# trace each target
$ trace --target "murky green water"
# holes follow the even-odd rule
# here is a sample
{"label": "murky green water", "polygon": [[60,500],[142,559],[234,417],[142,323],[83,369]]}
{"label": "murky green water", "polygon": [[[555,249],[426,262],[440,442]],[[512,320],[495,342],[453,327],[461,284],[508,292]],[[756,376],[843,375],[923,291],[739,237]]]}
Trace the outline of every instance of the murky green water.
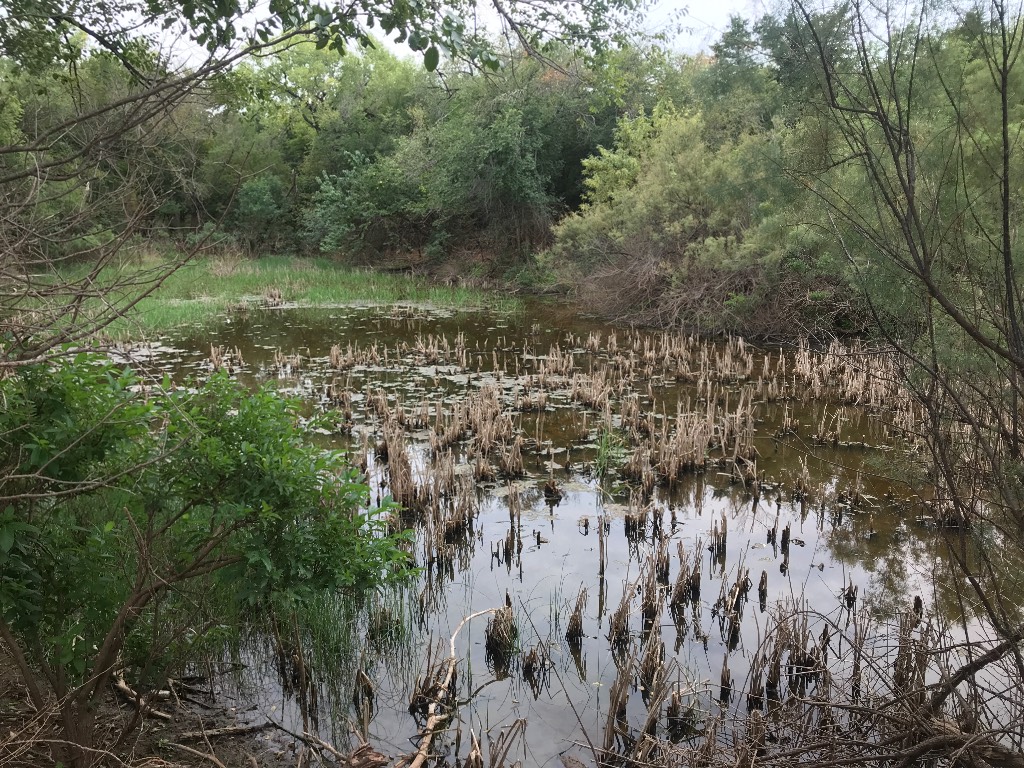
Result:
{"label": "murky green water", "polygon": [[[510,755],[528,765],[551,765],[589,740],[600,746],[606,732],[608,699],[623,658],[642,655],[661,638],[668,688],[694,707],[697,720],[720,707],[746,708],[750,665],[772,613],[779,605],[804,604],[840,630],[865,611],[883,625],[921,594],[930,606],[929,571],[942,556],[942,535],[921,524],[910,484],[890,481],[906,447],[890,428],[894,415],[878,405],[844,404],[833,391],[812,398],[807,382],[793,378],[794,354],[748,349],[753,366],[744,368],[726,342],[695,347],[688,374],[657,355],[658,336],[598,324],[561,305],[533,304],[514,317],[408,308],[352,307],[268,310],[234,316],[222,326],[173,338],[142,364],[180,376],[208,372],[211,346],[222,347],[244,381],[267,381],[310,402],[311,409],[336,409],[330,400],[345,391],[352,405],[351,434],[324,438],[351,447],[354,461],[382,440],[382,416],[367,405],[375,401],[406,413],[405,435],[415,475],[425,478],[435,460],[428,443],[439,405],[443,420],[487,386],[495,391],[521,442],[525,477],[500,477],[475,485],[473,522],[445,539],[444,552],[434,551],[431,525],[409,519],[419,535],[415,558],[425,571],[402,603],[413,639],[403,650],[366,654],[361,664],[375,689],[367,736],[383,753],[410,753],[420,723],[409,714],[409,701],[428,644],[447,641],[465,615],[511,603],[519,629],[518,652],[505,659],[488,658],[485,647],[486,616],[473,620],[457,637],[463,662],[457,723],[436,749],[452,760],[467,754],[471,729],[485,744],[519,719],[526,720],[526,734]],[[657,485],[646,500],[617,471],[636,449],[624,424],[624,403],[631,400],[655,443],[662,428],[669,434],[682,414],[708,412],[708,395],[726,412],[748,402],[757,464],[733,461],[728,439],[706,452],[707,467]],[[295,706],[267,668],[257,706],[296,723]],[[643,618],[644,578],[660,549],[669,555],[668,577],[657,588],[656,613]],[[648,709],[644,675],[629,673],[628,730],[642,728]],[[674,611],[669,606],[680,569],[689,571],[697,558],[701,593]],[[608,637],[611,617],[625,594],[629,605],[628,639],[616,652]],[[578,648],[564,640],[570,614],[580,588],[589,590]],[[320,731],[331,739],[347,728],[342,716],[351,700],[321,708]],[[581,402],[581,386],[603,376],[610,382],[608,405],[594,409]],[[473,434],[451,445],[457,477],[472,478]],[[374,487],[390,493],[389,466],[370,451],[367,471]],[[728,617],[728,592],[747,570],[751,586]],[[720,704],[721,669],[727,656],[733,679],[733,696]],[[330,364],[333,345],[360,352],[340,370]],[[767,367],[786,388],[771,394],[758,381]],[[725,549],[709,552],[713,530],[725,523]],[[563,371],[551,374],[551,351],[557,345]],[[656,732],[668,736],[665,717],[658,715]],[[524,654],[537,647],[540,664],[534,666]],[[602,481],[596,474],[605,461],[612,467]],[[561,498],[543,492],[553,480]],[[599,446],[608,426],[614,442]],[[681,566],[676,549],[681,542],[687,563]],[[428,424],[411,417],[422,407]],[[643,527],[634,516],[647,509]]]}

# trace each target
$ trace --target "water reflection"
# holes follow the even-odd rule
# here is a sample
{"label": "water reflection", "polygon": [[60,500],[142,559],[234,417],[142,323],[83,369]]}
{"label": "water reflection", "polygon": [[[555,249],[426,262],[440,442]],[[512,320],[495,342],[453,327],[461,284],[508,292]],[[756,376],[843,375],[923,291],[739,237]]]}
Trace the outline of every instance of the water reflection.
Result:
{"label": "water reflection", "polygon": [[[911,474],[896,483],[884,475],[901,460],[908,415],[888,392],[876,392],[849,371],[823,381],[811,351],[757,350],[731,339],[717,344],[609,328],[555,306],[533,305],[514,317],[408,308],[346,307],[249,312],[216,327],[183,334],[144,356],[143,366],[179,377],[220,366],[253,383],[268,381],[333,416],[321,439],[350,450],[370,479],[376,497],[392,494],[410,510],[395,525],[415,529],[419,584],[362,614],[365,644],[332,692],[321,686],[318,725],[325,738],[337,739],[351,717],[382,752],[406,753],[419,724],[409,705],[425,662],[470,613],[508,606],[517,632],[499,649],[479,618],[461,629],[456,647],[465,673],[459,689],[464,698],[448,749],[464,756],[471,741],[460,730],[497,737],[502,728],[523,721],[531,764],[549,762],[574,742],[603,741],[607,748],[630,753],[645,733],[679,740],[714,730],[729,711],[769,711],[783,688],[805,695],[817,685],[823,655],[841,644],[868,642],[867,620],[892,623],[922,595],[921,613],[959,616],[953,590],[930,591],[950,536],[918,524]],[[256,688],[289,723],[307,718],[289,668],[279,675],[256,664]],[[805,657],[766,646],[768,623],[790,623]]]}

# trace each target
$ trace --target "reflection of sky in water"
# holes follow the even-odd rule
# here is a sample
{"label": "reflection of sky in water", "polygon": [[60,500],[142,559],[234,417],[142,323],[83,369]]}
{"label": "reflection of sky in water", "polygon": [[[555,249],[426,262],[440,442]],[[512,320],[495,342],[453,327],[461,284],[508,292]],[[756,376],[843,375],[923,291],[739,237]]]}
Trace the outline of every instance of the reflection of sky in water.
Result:
{"label": "reflection of sky in water", "polygon": [[[711,607],[735,580],[741,561],[753,584],[743,613],[740,643],[729,659],[737,692],[745,692],[748,664],[768,626],[768,614],[758,610],[757,587],[763,569],[767,574],[769,607],[781,600],[801,601],[844,628],[847,614],[839,593],[852,581],[881,622],[907,607],[929,581],[929,570],[942,551],[898,501],[911,495],[906,486],[892,486],[865,470],[859,485],[871,502],[863,511],[841,510],[837,498],[856,485],[863,458],[874,454],[857,447],[814,447],[807,436],[840,423],[843,441],[881,443],[879,424],[859,409],[817,404],[757,405],[758,468],[784,488],[791,487],[805,458],[815,491],[802,508],[785,493],[765,492],[755,511],[749,494],[719,469],[681,483],[671,496],[658,491],[654,502],[663,508],[663,530],[671,536],[669,590],[680,570],[675,543],[681,540],[688,558],[702,539],[702,586],[698,613],[686,609],[687,623],[677,652],[677,630],[667,610],[660,620],[667,661],[676,660],[682,687],[716,694],[726,645]],[[553,441],[556,461],[565,463],[564,445],[575,469],[594,459],[593,431],[601,416],[584,412],[556,393],[546,414],[523,413],[515,418],[525,436],[537,438],[542,447],[524,456],[532,479],[515,485],[522,501],[522,557],[508,567],[491,554],[509,532],[508,490],[501,485],[483,495],[467,564],[438,593],[415,641],[420,648],[447,639],[466,614],[503,605],[508,592],[517,615],[524,651],[540,639],[548,643],[554,667],[537,697],[523,680],[517,658],[507,679],[496,680],[484,657],[484,616],[464,628],[458,642],[466,676],[461,691],[481,689],[460,712],[464,725],[479,735],[523,717],[528,719],[526,763],[545,764],[575,741],[585,741],[568,697],[592,740],[604,732],[604,708],[616,670],[607,638],[609,615],[641,573],[641,560],[655,550],[651,538],[632,546],[624,535],[623,512],[629,496],[608,483],[603,490],[585,476],[554,470],[566,493],[552,511],[540,491],[550,457],[544,440]],[[140,367],[156,371],[203,372],[211,343],[239,349],[245,362],[242,379],[273,381],[285,391],[314,399],[334,377],[356,394],[356,434],[371,430],[359,402],[368,385],[380,386],[410,411],[423,402],[454,401],[483,382],[499,382],[508,396],[520,385],[512,374],[492,371],[495,356],[500,370],[530,372],[555,341],[566,351],[596,329],[606,336],[608,329],[556,307],[538,305],[499,322],[485,313],[438,314],[416,309],[345,308],[251,312],[213,330],[185,334],[159,353],[138,355]],[[370,735],[384,752],[407,752],[416,727],[406,708],[418,667],[383,658],[368,670],[378,687]],[[447,361],[431,366],[395,348],[431,334],[444,334],[452,345],[458,332],[465,333],[470,376]],[[326,369],[331,345],[374,344],[389,349],[389,363],[337,373]],[[582,677],[563,640],[571,606],[581,585],[590,592],[583,628]],[[649,386],[661,411],[674,415],[677,400],[690,396],[689,389],[657,380],[634,382],[634,390],[647,408]],[[729,539],[724,574],[706,551],[713,524],[725,513]],[[603,613],[599,610],[598,520],[603,513],[610,518]],[[267,368],[276,351],[305,357],[301,371],[281,379]],[[778,532],[790,524],[793,541],[785,573],[782,554],[765,540],[778,515]],[[574,361],[582,371],[601,365],[604,359],[576,348]],[[800,423],[799,436],[774,439],[786,415]],[[640,596],[635,594],[629,627],[639,650]],[[642,721],[645,710],[638,692],[632,691],[629,710],[632,722]],[[275,684],[268,678],[264,692],[274,701]],[[694,615],[707,644],[694,637]],[[710,708],[711,697],[703,695],[698,706]],[[617,331],[621,350],[629,334]],[[734,697],[734,706],[745,706],[743,695]],[[422,467],[423,452],[416,450],[414,460]],[[589,518],[588,534],[579,522]]]}

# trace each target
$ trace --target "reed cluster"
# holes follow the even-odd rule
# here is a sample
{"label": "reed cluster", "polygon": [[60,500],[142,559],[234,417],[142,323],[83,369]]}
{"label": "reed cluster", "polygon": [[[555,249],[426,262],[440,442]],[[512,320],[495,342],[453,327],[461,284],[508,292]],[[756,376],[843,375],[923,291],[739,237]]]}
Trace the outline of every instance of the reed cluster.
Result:
{"label": "reed cluster", "polygon": [[[867,718],[868,702],[885,701],[887,716],[927,740],[947,732],[914,720],[885,694],[879,669],[892,669],[902,697],[923,708],[920,692],[940,669],[920,609],[898,627],[883,632],[868,626],[858,585],[851,582],[835,595],[834,613],[815,612],[805,603],[769,601],[772,576],[737,546],[744,529],[725,511],[708,519],[692,546],[674,537],[677,509],[701,515],[705,483],[718,476],[752,511],[751,517],[784,576],[808,514],[870,517],[879,506],[862,477],[825,489],[805,456],[778,477],[766,477],[763,449],[787,442],[853,451],[898,443],[912,452],[918,446],[911,434],[921,414],[912,396],[900,389],[896,359],[857,343],[816,349],[804,342],[793,352],[755,348],[736,337],[717,343],[690,335],[631,331],[566,338],[534,355],[535,337],[516,343],[503,336],[470,344],[463,335],[419,334],[409,343],[333,346],[327,364],[336,375],[322,398],[363,441],[362,468],[375,473],[376,485],[405,507],[402,523],[420,530],[423,583],[418,602],[421,618],[445,608],[447,590],[484,541],[477,492],[481,485],[496,487],[508,501],[509,523],[487,533],[491,568],[523,574],[523,499],[533,492],[554,508],[567,492],[555,472],[583,478],[624,500],[620,518],[632,570],[617,600],[607,597],[611,525],[606,513],[580,521],[581,535],[597,535],[596,617],[587,617],[588,591],[583,587],[567,605],[566,648],[585,680],[584,637],[595,637],[611,651],[617,675],[608,697],[604,731],[594,742],[601,765],[783,765],[796,749],[822,763],[839,748],[841,731],[863,733],[865,743],[892,744],[893,730]],[[535,697],[547,684],[553,654],[541,641],[522,649],[523,634],[509,603],[491,616],[485,635],[485,653],[495,672],[518,675]],[[712,680],[689,679],[665,646],[674,644],[676,653],[687,640],[706,647],[717,632]],[[430,397],[383,382],[352,388],[380,365],[434,384]],[[557,466],[550,412],[575,409],[564,466]],[[939,491],[921,519],[947,528],[966,524]],[[800,511],[798,521],[782,514],[784,500]],[[301,355],[281,361],[296,368],[308,362]],[[672,492],[675,504],[667,507],[658,488]],[[536,530],[525,546],[545,543]],[[797,419],[813,403],[813,419]],[[438,690],[422,699],[436,702]]]}

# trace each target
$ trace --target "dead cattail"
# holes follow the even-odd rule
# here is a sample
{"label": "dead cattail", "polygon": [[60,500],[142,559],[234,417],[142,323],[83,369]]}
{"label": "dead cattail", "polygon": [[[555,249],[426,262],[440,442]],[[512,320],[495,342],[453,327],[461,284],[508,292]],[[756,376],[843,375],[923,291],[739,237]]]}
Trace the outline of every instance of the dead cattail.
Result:
{"label": "dead cattail", "polygon": [[499,459],[499,469],[503,475],[513,478],[522,477],[525,473],[522,451],[523,439],[521,435],[516,435],[508,444],[502,444]]}
{"label": "dead cattail", "polygon": [[496,479],[497,475],[495,471],[487,459],[482,456],[478,456],[475,461],[474,466],[474,478],[479,482],[492,482]]}
{"label": "dead cattail", "polygon": [[656,574],[656,565],[646,568],[641,587],[641,608],[645,631],[654,624],[661,608],[661,603],[660,599],[661,593]]}
{"label": "dead cattail", "polygon": [[617,740],[629,736],[629,729],[626,714],[630,688],[633,677],[630,664],[623,664],[618,667],[618,672],[609,692],[607,716],[604,738],[604,753],[611,754]]}
{"label": "dead cattail", "polygon": [[506,605],[496,610],[489,620],[485,632],[485,653],[488,660],[505,660],[515,652],[518,635],[518,630],[511,605]]}
{"label": "dead cattail", "polygon": [[750,681],[747,699],[747,703],[748,711],[752,712],[761,710],[764,706],[764,702],[765,694],[763,680],[763,660],[760,654],[755,654],[750,666]]}
{"label": "dead cattail", "polygon": [[689,575],[688,566],[682,541],[677,541],[677,551],[680,569],[675,582],[670,600],[670,606],[673,612],[678,611],[689,597]]}
{"label": "dead cattail", "polygon": [[719,690],[719,700],[726,706],[732,696],[732,674],[729,670],[729,655],[727,652],[722,659],[722,667],[721,686]]}
{"label": "dead cattail", "polygon": [[692,603],[696,603],[700,601],[701,583],[701,572],[700,568],[701,564],[699,553],[694,559],[694,563],[689,580],[689,585],[690,599]]}
{"label": "dead cattail", "polygon": [[543,487],[543,494],[546,502],[552,506],[556,505],[561,501],[563,494],[558,484],[553,477],[549,477]]}
{"label": "dead cattail", "polygon": [[211,369],[215,372],[223,370],[224,366],[224,347],[220,346],[216,346],[211,343],[210,348],[210,353],[209,358]]}
{"label": "dead cattail", "polygon": [[629,643],[629,629],[630,597],[635,590],[635,584],[626,584],[619,605],[611,616],[607,638],[614,650],[623,650]]}
{"label": "dead cattail", "polygon": [[658,629],[660,625],[656,625],[648,636],[638,670],[643,699],[650,709],[661,709],[650,707],[652,696],[662,684],[664,679],[664,670],[665,648]]}
{"label": "dead cattail", "polygon": [[581,587],[577,597],[574,609],[570,617],[565,637],[570,644],[577,645],[581,644],[583,637],[583,614],[586,608],[587,600],[587,591],[585,587]]}

